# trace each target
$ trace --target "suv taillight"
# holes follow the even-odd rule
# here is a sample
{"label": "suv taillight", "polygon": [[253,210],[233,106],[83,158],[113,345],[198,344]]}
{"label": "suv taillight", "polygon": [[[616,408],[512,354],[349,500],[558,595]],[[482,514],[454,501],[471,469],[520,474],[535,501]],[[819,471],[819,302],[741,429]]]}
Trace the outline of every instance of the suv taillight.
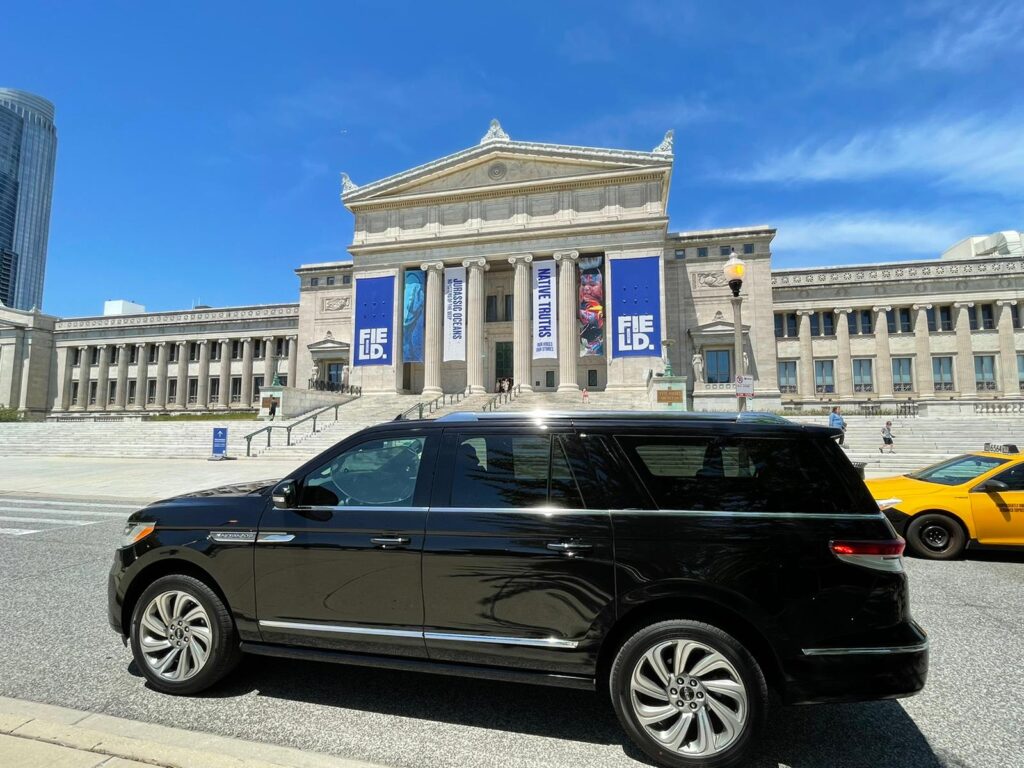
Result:
{"label": "suv taillight", "polygon": [[835,540],[830,542],[830,548],[833,554],[841,560],[857,565],[883,571],[898,572],[903,571],[902,556],[905,546],[905,541],[900,537],[890,540]]}

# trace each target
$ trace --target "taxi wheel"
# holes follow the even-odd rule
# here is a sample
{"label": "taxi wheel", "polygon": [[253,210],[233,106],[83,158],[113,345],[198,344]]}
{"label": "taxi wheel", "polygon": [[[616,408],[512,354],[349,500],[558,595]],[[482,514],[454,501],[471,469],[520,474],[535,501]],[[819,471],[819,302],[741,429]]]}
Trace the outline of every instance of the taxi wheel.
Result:
{"label": "taxi wheel", "polygon": [[959,557],[963,552],[966,542],[966,535],[959,523],[947,515],[939,513],[929,513],[914,517],[906,531],[906,539],[909,547],[914,554],[927,559],[942,560],[951,560]]}

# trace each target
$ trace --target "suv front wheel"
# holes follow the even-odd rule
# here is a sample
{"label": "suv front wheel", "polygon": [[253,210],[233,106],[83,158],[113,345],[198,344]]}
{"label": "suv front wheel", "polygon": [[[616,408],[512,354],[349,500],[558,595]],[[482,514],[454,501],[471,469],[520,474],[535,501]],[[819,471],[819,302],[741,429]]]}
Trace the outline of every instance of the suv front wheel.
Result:
{"label": "suv front wheel", "polygon": [[768,696],[765,678],[751,654],[731,636],[714,626],[690,620],[669,620],[643,627],[624,643],[617,655],[610,674],[610,691],[617,716],[633,742],[658,763],[675,768],[724,768],[741,764],[752,745],[766,714]]}

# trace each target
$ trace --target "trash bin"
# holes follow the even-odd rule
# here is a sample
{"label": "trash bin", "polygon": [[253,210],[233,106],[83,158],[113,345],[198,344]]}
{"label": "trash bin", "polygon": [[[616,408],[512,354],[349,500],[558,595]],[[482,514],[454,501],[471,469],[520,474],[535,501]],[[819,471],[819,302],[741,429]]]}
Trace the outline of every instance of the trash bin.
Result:
{"label": "trash bin", "polygon": [[859,476],[862,480],[865,479],[865,472],[866,462],[852,462]]}

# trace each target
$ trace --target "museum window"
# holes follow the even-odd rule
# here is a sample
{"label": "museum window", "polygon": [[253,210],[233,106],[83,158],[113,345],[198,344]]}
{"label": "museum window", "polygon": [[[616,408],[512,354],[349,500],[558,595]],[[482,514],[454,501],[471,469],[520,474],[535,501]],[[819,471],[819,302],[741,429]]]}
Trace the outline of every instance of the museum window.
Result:
{"label": "museum window", "polygon": [[936,392],[950,392],[954,391],[953,367],[953,359],[949,356],[937,356],[932,358],[933,385]]}
{"label": "museum window", "polygon": [[156,398],[157,384],[155,379],[149,379],[147,382],[146,404],[156,404]]}
{"label": "museum window", "polygon": [[911,310],[907,307],[900,307],[892,309],[886,311],[887,327],[890,334],[903,333],[910,333],[913,329]]}
{"label": "museum window", "polygon": [[995,377],[995,357],[992,355],[978,355],[974,357],[975,375],[975,382],[978,391],[994,391],[997,389]]}
{"label": "museum window", "polygon": [[195,342],[189,342],[189,352],[188,357],[189,361],[194,362],[198,360],[200,355],[199,347],[200,347],[199,343]]}
{"label": "museum window", "polygon": [[873,384],[873,367],[871,359],[853,359],[853,368],[854,392],[865,392],[869,393],[874,391]]}
{"label": "museum window", "polygon": [[588,369],[587,374],[587,386],[592,388],[598,386],[598,373],[596,369]]}
{"label": "museum window", "polygon": [[549,370],[545,372],[545,387],[550,389],[555,387],[555,371]]}
{"label": "museum window", "polygon": [[177,379],[169,379],[167,383],[166,402],[168,403],[172,403],[176,402],[177,396],[177,386],[178,382]]}
{"label": "museum window", "polygon": [[283,337],[279,337],[274,340],[275,348],[275,356],[279,358],[286,357],[289,353],[289,339]]}
{"label": "museum window", "polygon": [[812,336],[835,336],[835,324],[834,313],[829,310],[824,312],[814,312],[810,317],[810,327]]}
{"label": "museum window", "polygon": [[721,256],[727,256],[731,255],[733,249],[732,246],[720,246],[719,252]]}
{"label": "museum window", "polygon": [[814,360],[815,390],[815,394],[830,394],[835,392],[834,367],[834,361],[830,360]]}
{"label": "museum window", "polygon": [[262,339],[258,339],[254,341],[254,359],[263,359],[265,356],[265,344]]}
{"label": "museum window", "polygon": [[278,378],[280,386],[284,387],[288,386],[288,378],[286,374],[278,374]]}
{"label": "museum window", "polygon": [[893,392],[913,392],[913,377],[912,373],[913,363],[913,359],[908,357],[892,358],[891,364],[892,368]]}
{"label": "museum window", "polygon": [[1022,391],[1024,391],[1024,355],[1018,354],[1017,357],[1017,365],[1019,388]]}
{"label": "museum window", "polygon": [[253,399],[254,401],[258,400],[261,389],[262,390],[264,382],[264,376],[260,375],[253,377]]}
{"label": "museum window", "polygon": [[117,390],[117,381],[113,380],[108,383],[107,402],[108,405],[114,404],[116,402]]}
{"label": "museum window", "polygon": [[495,295],[488,295],[486,298],[486,322],[498,322],[498,313],[497,309],[498,305],[498,297]]}
{"label": "museum window", "polygon": [[351,275],[343,275],[342,278],[342,285],[350,285],[352,281],[352,279]]}
{"label": "museum window", "polygon": [[137,364],[138,360],[138,345],[132,345],[129,349],[129,364]]}
{"label": "museum window", "polygon": [[319,286],[319,278],[315,277],[311,277],[309,281],[309,286],[311,287],[315,287]]}
{"label": "museum window", "polygon": [[97,396],[98,382],[92,380],[89,384],[89,391],[88,404],[93,405],[97,403]]}
{"label": "museum window", "polygon": [[732,354],[731,350],[710,350],[705,353],[706,379],[707,383],[712,384],[729,384],[732,380]]}
{"label": "museum window", "polygon": [[222,346],[219,342],[213,341],[210,344],[210,361],[213,362],[220,361],[222,352]]}
{"label": "museum window", "polygon": [[219,402],[219,397],[220,383],[219,378],[211,377],[208,382],[209,398],[209,403],[214,404]]}
{"label": "museum window", "polygon": [[129,380],[128,385],[126,401],[127,404],[132,405],[136,403],[137,384],[137,380]]}
{"label": "museum window", "polygon": [[119,361],[121,352],[121,347],[116,345],[111,348],[110,355],[110,365],[117,365]]}
{"label": "museum window", "polygon": [[744,255],[752,255],[755,251],[755,247],[753,243],[745,243],[742,247],[742,251]]}
{"label": "museum window", "polygon": [[681,260],[685,259],[686,253],[685,249],[675,249],[674,255],[677,260]]}
{"label": "museum window", "polygon": [[698,258],[706,258],[708,255],[708,247],[699,247],[697,250],[697,254]]}
{"label": "museum window", "polygon": [[774,333],[776,338],[784,338],[785,335],[784,330],[784,313],[774,313]]}
{"label": "museum window", "polygon": [[99,347],[94,346],[90,348],[90,365],[97,365],[99,362],[100,351]]}
{"label": "museum window", "polygon": [[780,392],[785,393],[795,393],[798,391],[797,386],[797,361],[793,360],[784,360],[778,362],[778,375]]}
{"label": "museum window", "polygon": [[72,381],[71,398],[71,402],[74,406],[79,404],[79,392],[80,386],[78,381]]}
{"label": "museum window", "polygon": [[870,310],[852,310],[847,316],[849,331],[851,335],[869,335],[873,332],[872,319],[872,314]]}
{"label": "museum window", "polygon": [[230,403],[237,403],[241,402],[242,396],[241,398],[242,381],[241,377],[232,377],[230,381]]}
{"label": "museum window", "polygon": [[954,325],[952,307],[947,305],[939,307],[939,331],[953,331]]}
{"label": "museum window", "polygon": [[158,352],[158,348],[156,344],[152,344],[147,345],[148,363],[152,364],[157,362]]}
{"label": "museum window", "polygon": [[971,330],[991,330],[995,329],[994,306],[990,303],[976,305],[970,315],[972,321],[971,326]]}
{"label": "museum window", "polygon": [[775,335],[776,338],[794,338],[798,336],[798,319],[796,313],[776,313],[774,317]]}
{"label": "museum window", "polygon": [[514,320],[514,297],[511,293],[504,296],[504,319],[506,322],[510,322]]}
{"label": "museum window", "polygon": [[328,276],[326,279],[326,285],[330,286],[334,286],[335,284],[335,277],[333,276]]}
{"label": "museum window", "polygon": [[238,360],[242,358],[244,342],[236,339],[231,342],[231,360]]}
{"label": "museum window", "polygon": [[187,384],[187,404],[196,404],[198,401],[198,378],[189,378]]}
{"label": "museum window", "polygon": [[175,343],[169,344],[169,350],[168,363],[174,363],[178,362],[179,349],[179,345]]}
{"label": "museum window", "polygon": [[1013,329],[1021,329],[1021,316],[1019,304],[1012,304],[1010,306],[1012,325]]}

